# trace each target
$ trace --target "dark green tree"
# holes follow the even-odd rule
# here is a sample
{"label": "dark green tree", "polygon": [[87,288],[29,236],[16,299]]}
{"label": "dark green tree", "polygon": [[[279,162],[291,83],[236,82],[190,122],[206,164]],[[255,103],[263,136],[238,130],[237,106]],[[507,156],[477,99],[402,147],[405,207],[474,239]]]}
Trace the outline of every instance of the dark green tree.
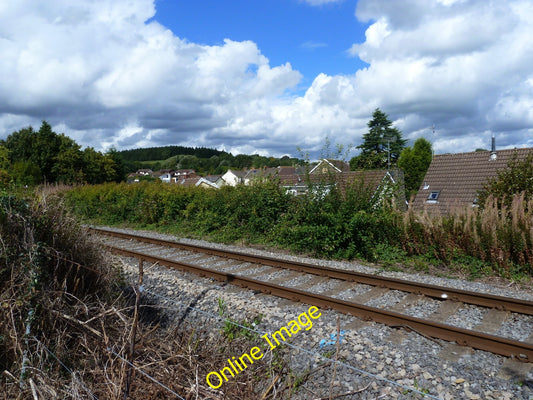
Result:
{"label": "dark green tree", "polygon": [[120,182],[125,179],[126,171],[126,166],[123,158],[121,154],[113,146],[106,152],[106,156],[112,160],[115,164],[114,168],[115,172],[113,177],[112,177],[111,181]]}
{"label": "dark green tree", "polygon": [[356,147],[362,151],[358,156],[353,157],[350,161],[350,167],[352,170],[363,169],[383,169],[388,167],[390,156],[390,166],[396,166],[400,153],[405,146],[406,142],[402,137],[401,131],[392,126],[392,122],[389,120],[388,115],[377,108],[374,112],[371,119],[368,123],[369,131],[363,135],[363,143]]}
{"label": "dark green tree", "polygon": [[61,140],[58,134],[54,132],[49,124],[44,120],[39,130],[36,134],[32,146],[32,154],[30,158],[30,161],[39,167],[42,175],[42,181],[47,182],[55,182],[57,178],[53,171],[53,167],[56,159],[60,151]]}
{"label": "dark green tree", "polygon": [[22,161],[29,160],[33,153],[33,145],[35,138],[36,133],[31,126],[30,127],[22,129],[13,133],[7,137],[3,144],[7,149],[9,153],[9,159],[12,164],[18,161]]}
{"label": "dark green tree", "polygon": [[83,182],[84,178],[83,171],[83,159],[80,147],[75,141],[63,134],[58,136],[60,143],[59,150],[52,168],[52,174],[56,177],[57,181],[62,182],[67,184],[71,184]]}
{"label": "dark green tree", "polygon": [[413,148],[407,147],[402,151],[398,160],[398,165],[404,172],[404,176],[406,192],[407,197],[409,198],[417,192],[428,169],[432,159],[432,146],[430,142],[424,138],[420,138],[415,141]]}
{"label": "dark green tree", "polygon": [[38,185],[41,181],[42,174],[38,166],[30,161],[18,161],[13,164],[11,173],[14,180],[17,184],[24,185]]}

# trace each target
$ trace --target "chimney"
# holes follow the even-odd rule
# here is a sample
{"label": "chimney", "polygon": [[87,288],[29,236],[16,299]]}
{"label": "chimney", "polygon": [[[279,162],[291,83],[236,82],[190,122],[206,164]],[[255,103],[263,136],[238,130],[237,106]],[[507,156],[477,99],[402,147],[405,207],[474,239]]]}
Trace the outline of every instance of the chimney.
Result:
{"label": "chimney", "polygon": [[496,146],[495,141],[495,137],[493,133],[492,138],[492,144],[490,156],[490,160],[496,160],[497,158]]}

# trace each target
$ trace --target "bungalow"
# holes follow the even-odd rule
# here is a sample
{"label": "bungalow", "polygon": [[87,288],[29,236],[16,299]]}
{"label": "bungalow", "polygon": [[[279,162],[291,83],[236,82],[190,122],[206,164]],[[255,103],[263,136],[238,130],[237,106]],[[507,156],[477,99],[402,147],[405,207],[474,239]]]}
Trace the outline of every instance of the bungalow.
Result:
{"label": "bungalow", "polygon": [[171,183],[173,179],[174,175],[174,171],[169,169],[164,169],[154,173],[154,176],[158,177],[161,181],[167,183]]}
{"label": "bungalow", "polygon": [[239,184],[244,184],[245,182],[244,178],[246,175],[247,171],[238,171],[229,169],[226,173],[222,175],[222,178],[228,186],[235,186]]}
{"label": "bungalow", "polygon": [[215,184],[219,188],[225,185],[225,181],[222,179],[222,175],[208,175],[204,178],[207,180]]}
{"label": "bungalow", "polygon": [[405,210],[407,205],[405,197],[404,177],[402,169],[393,169],[391,170],[362,170],[346,172],[338,175],[337,180],[337,184],[343,196],[346,196],[349,188],[350,187],[363,191],[368,191],[369,195],[371,194],[371,200],[375,201],[379,203],[386,199],[390,199],[401,209]]}
{"label": "bungalow", "polygon": [[198,187],[215,189],[219,189],[219,187],[214,183],[202,177],[192,177],[194,178],[190,178],[179,180],[177,183],[187,187],[195,186]]}
{"label": "bungalow", "polygon": [[494,140],[492,151],[481,151],[465,153],[436,155],[433,159],[417,194],[411,206],[416,210],[426,210],[433,212],[448,213],[453,207],[477,206],[477,196],[489,179],[497,176],[498,170],[505,168],[511,158],[515,156],[519,159],[525,159],[529,154],[533,154],[533,148],[529,148],[505,150],[495,150]]}
{"label": "bungalow", "polygon": [[137,175],[144,176],[153,176],[154,172],[150,169],[139,169],[136,173]]}
{"label": "bungalow", "polygon": [[179,180],[191,178],[196,177],[197,175],[194,169],[179,169],[173,172],[177,182],[178,179]]}
{"label": "bungalow", "polygon": [[309,172],[310,175],[335,174],[349,172],[350,168],[349,164],[343,161],[339,160],[335,160],[321,159]]}

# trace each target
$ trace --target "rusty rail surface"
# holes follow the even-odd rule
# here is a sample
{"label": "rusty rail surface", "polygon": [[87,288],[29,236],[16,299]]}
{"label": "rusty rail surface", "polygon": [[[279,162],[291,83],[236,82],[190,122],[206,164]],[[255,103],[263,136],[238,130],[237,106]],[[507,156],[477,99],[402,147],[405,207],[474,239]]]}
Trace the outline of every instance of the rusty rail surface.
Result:
{"label": "rusty rail surface", "polygon": [[434,298],[451,300],[469,304],[529,315],[533,315],[533,301],[519,299],[474,292],[428,284],[408,281],[394,278],[385,277],[364,273],[314,265],[306,263],[285,260],[264,256],[256,256],[234,251],[228,251],[158,239],[95,228],[88,228],[97,233],[127,239],[132,239],[143,242],[199,252],[222,257],[264,265],[284,268],[321,276],[360,283],[418,294]]}
{"label": "rusty rail surface", "polygon": [[138,259],[189,272],[202,276],[212,278],[218,281],[227,282],[241,287],[316,306],[325,309],[331,309],[367,320],[371,320],[396,327],[402,327],[432,337],[442,339],[493,353],[515,358],[521,361],[528,362],[533,361],[533,344],[512,340],[506,338],[460,328],[363,305],[274,284],[210,269],[181,261],[177,261],[107,245],[112,252],[128,257],[133,257]]}

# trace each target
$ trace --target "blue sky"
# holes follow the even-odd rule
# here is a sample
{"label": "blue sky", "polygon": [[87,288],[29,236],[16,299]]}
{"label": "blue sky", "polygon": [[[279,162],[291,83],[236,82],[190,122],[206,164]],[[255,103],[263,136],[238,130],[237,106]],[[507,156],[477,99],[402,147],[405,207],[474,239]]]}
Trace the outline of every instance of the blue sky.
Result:
{"label": "blue sky", "polygon": [[357,146],[366,132],[368,122],[377,106],[387,114],[411,145],[419,136],[431,140],[436,153],[472,151],[489,147],[494,134],[498,148],[533,147],[533,2],[529,0],[293,0],[244,1],[132,0],[52,1],[22,0],[0,2],[0,139],[28,125],[37,127],[46,119],[57,132],[65,133],[82,145],[104,150],[170,145],[203,146],[239,153],[273,156],[298,155],[298,147],[318,157],[328,138],[334,143]]}
{"label": "blue sky", "polygon": [[356,56],[351,56],[348,51],[354,42],[364,42],[366,29],[370,24],[358,22],[355,16],[355,1],[335,2],[314,7],[302,1],[294,0],[270,0],[266,1],[250,0],[227,1],[213,0],[192,1],[158,0],[156,4],[156,13],[154,19],[166,26],[178,35],[192,42],[209,45],[219,45],[227,38],[238,41],[250,40],[256,43],[273,66],[290,62],[292,67],[304,75],[299,87],[304,91],[318,74],[323,73],[330,75],[345,74],[353,74],[355,70],[368,66]]}

